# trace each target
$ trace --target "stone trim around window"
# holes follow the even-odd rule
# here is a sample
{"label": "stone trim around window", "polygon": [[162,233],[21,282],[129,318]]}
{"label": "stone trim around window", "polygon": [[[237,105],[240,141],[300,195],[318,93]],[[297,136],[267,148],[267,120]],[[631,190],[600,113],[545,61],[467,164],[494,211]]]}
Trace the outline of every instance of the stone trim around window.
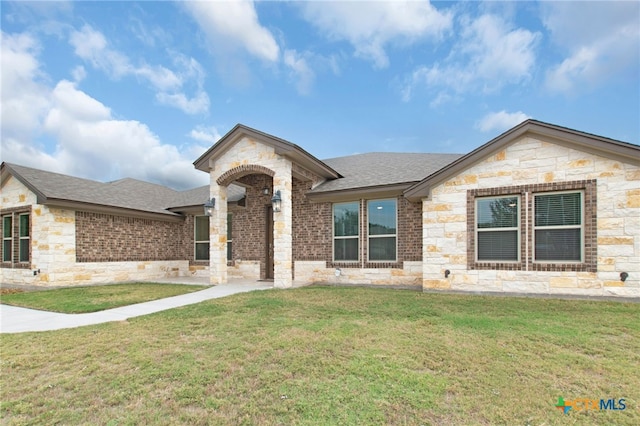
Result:
{"label": "stone trim around window", "polygon": [[[516,270],[551,271],[597,272],[597,179],[524,185],[467,190],[467,269],[472,270]],[[583,215],[584,241],[584,255],[583,262],[578,263],[566,262],[533,262],[533,220],[534,214],[533,195],[539,193],[560,191],[583,191],[584,195]],[[520,197],[520,262],[476,262],[475,208],[477,197],[516,195]]]}
{"label": "stone trim around window", "polygon": [[[33,228],[31,210],[32,212],[31,206],[27,207],[21,206],[22,207],[17,207],[0,210],[0,218],[5,216],[12,215],[12,262],[4,262],[3,244],[0,244],[0,268],[19,269],[31,269],[32,249],[32,240]],[[26,262],[19,262],[19,256],[20,224],[19,216],[25,214],[29,214],[29,260]],[[2,227],[4,223],[0,222],[0,230]]]}

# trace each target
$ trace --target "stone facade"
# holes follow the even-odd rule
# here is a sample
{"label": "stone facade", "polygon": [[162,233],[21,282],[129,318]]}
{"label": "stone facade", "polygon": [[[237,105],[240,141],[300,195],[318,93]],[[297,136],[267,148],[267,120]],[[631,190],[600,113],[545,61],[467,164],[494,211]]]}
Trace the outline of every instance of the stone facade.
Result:
{"label": "stone facade", "polygon": [[[3,216],[12,212],[30,212],[30,251],[28,263],[14,265],[3,263],[0,269],[0,282],[10,284],[24,284],[42,286],[85,285],[89,284],[147,280],[170,276],[185,276],[191,274],[188,257],[167,256],[168,251],[160,255],[150,249],[135,255],[135,240],[141,241],[145,238],[127,227],[140,224],[145,219],[121,218],[106,215],[90,214],[38,204],[35,194],[11,176],[2,188],[2,208],[0,212]],[[91,251],[90,239],[99,235],[112,238],[111,242],[103,244],[104,253]],[[159,228],[157,221],[150,221],[142,228],[157,237],[164,231],[152,231],[154,227]],[[109,230],[101,229],[109,221],[119,223],[123,228]],[[122,248],[122,244],[134,244],[130,251]],[[190,234],[193,239],[193,231],[183,234],[183,239]],[[190,228],[188,224],[175,224],[172,225]],[[174,258],[160,260],[156,257]],[[127,229],[134,234],[128,235]]]}
{"label": "stone facade", "polygon": [[292,183],[292,161],[276,153],[274,148],[251,138],[245,136],[226,150],[220,157],[210,161],[210,196],[216,199],[216,207],[210,220],[210,284],[218,284],[226,282],[228,277],[226,228],[227,222],[227,187],[231,182],[252,174],[266,175],[272,178],[272,191],[280,191],[282,195],[282,207],[280,212],[273,212],[273,244],[274,286],[282,288],[291,287],[293,279],[292,240],[292,207],[291,203]]}
{"label": "stone facade", "polygon": [[[601,157],[531,137],[523,137],[506,148],[472,166],[460,174],[432,188],[430,199],[423,200],[423,289],[452,289],[453,290],[593,295],[640,296],[640,171],[637,166]],[[513,264],[482,265],[475,262],[475,251],[472,247],[474,219],[471,207],[475,196],[491,194],[522,194],[524,210],[532,218],[530,195],[534,192],[580,188],[585,193],[584,234],[586,245],[583,262],[579,264],[540,264],[533,261],[531,255],[531,227],[522,225],[521,261]],[[620,272],[628,272],[629,278],[623,282],[620,277]],[[445,270],[451,273],[445,279]]]}

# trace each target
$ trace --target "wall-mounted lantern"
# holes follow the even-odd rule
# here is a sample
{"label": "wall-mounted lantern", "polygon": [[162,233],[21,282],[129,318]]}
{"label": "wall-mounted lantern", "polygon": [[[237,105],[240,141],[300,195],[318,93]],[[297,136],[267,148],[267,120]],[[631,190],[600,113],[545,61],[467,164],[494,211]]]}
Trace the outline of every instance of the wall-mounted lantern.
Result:
{"label": "wall-mounted lantern", "polygon": [[215,205],[215,198],[211,198],[211,199],[205,202],[204,205],[204,214],[209,217],[211,217],[212,216]]}
{"label": "wall-mounted lantern", "polygon": [[280,212],[281,210],[281,205],[282,201],[281,194],[280,190],[277,190],[271,199],[273,211],[276,212]]}

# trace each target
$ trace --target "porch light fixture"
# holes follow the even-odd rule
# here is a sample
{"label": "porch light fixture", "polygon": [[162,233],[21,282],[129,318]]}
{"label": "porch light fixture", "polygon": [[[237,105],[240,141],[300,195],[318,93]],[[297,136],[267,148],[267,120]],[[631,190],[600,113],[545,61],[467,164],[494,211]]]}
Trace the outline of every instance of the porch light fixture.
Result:
{"label": "porch light fixture", "polygon": [[209,217],[211,217],[212,216],[215,205],[215,198],[211,198],[211,199],[205,202],[204,205],[204,214]]}
{"label": "porch light fixture", "polygon": [[280,212],[281,210],[281,203],[282,201],[281,194],[280,190],[277,190],[271,199],[272,204],[272,208],[274,212]]}

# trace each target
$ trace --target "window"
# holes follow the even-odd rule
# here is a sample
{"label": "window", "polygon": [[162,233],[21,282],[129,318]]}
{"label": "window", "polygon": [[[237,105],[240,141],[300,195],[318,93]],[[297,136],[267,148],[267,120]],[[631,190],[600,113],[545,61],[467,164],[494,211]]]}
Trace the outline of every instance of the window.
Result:
{"label": "window", "polygon": [[496,261],[501,262],[518,261],[519,253],[519,225],[518,221],[519,211],[519,196],[507,196],[503,197],[480,198],[476,200],[476,230],[477,234],[476,255],[477,261]]}
{"label": "window", "polygon": [[598,272],[597,215],[597,179],[576,181],[554,182],[515,186],[474,189],[467,191],[467,229],[468,233],[467,260],[469,269]]}
{"label": "window", "polygon": [[396,199],[390,199],[388,200],[376,200],[368,202],[368,255],[369,261],[388,261],[395,262],[397,258],[397,218]]}
{"label": "window", "polygon": [[29,214],[19,214],[19,262],[29,262],[30,248],[30,235],[29,218]]}
{"label": "window", "polygon": [[566,192],[564,193],[534,194],[534,261],[557,262],[579,262],[583,259],[582,248],[583,233],[582,200],[582,192]]}
{"label": "window", "polygon": [[232,254],[232,214],[228,212],[227,219],[227,260],[230,261],[233,259]]}
{"label": "window", "polygon": [[12,260],[12,216],[8,215],[2,217],[3,231],[3,262],[11,262]]}
{"label": "window", "polygon": [[341,203],[333,205],[333,228],[334,242],[334,261],[359,261],[359,202],[351,202],[349,203]]}
{"label": "window", "polygon": [[195,260],[209,260],[209,216],[195,216]]}

